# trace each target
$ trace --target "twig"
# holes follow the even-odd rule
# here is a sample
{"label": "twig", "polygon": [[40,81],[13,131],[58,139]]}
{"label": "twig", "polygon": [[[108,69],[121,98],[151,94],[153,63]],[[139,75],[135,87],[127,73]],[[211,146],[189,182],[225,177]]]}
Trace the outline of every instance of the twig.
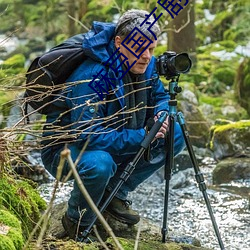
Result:
{"label": "twig", "polygon": [[138,229],[135,241],[134,250],[137,250],[138,248],[139,242],[139,238],[141,230],[141,223],[142,225],[141,219],[139,222]]}
{"label": "twig", "polygon": [[69,149],[64,149],[61,153],[61,157],[67,159],[70,167],[72,170],[74,178],[77,183],[80,190],[84,196],[90,207],[95,213],[107,232],[113,239],[115,244],[119,250],[124,250],[122,246],[120,244],[118,240],[114,234],[111,228],[106,221],[96,206],[85,187],[76,169],[73,161],[71,157],[71,154]]}
{"label": "twig", "polygon": [[162,30],[162,34],[164,32],[172,31],[176,33],[180,33],[186,26],[187,28],[187,26],[190,22],[191,21],[190,16],[191,8],[193,6],[190,6],[190,7],[187,11],[187,19],[186,23],[183,24],[179,29],[167,28]]}
{"label": "twig", "polygon": [[100,236],[96,227],[96,225],[94,225],[93,228],[95,234],[101,244],[104,248],[104,249],[109,250],[108,246],[107,246]]}
{"label": "twig", "polygon": [[75,18],[68,14],[68,17],[73,20],[77,23],[81,25],[82,27],[88,31],[89,31],[89,28],[86,26],[81,22]]}
{"label": "twig", "polygon": [[30,242],[38,229],[42,223],[43,222],[42,228],[37,241],[37,247],[40,247],[42,242],[43,237],[45,233],[49,219],[51,215],[52,206],[55,199],[56,190],[57,190],[62,172],[63,167],[66,159],[62,157],[61,156],[60,161],[57,170],[56,180],[52,195],[48,206],[46,210],[42,216],[29,236],[29,237],[24,247],[23,246],[23,250],[27,249],[27,246],[28,248]]}

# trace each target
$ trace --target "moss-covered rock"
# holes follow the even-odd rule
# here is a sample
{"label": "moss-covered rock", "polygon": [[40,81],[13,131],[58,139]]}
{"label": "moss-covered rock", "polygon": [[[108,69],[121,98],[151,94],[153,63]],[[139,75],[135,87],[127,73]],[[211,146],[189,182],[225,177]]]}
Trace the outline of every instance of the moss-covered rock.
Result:
{"label": "moss-covered rock", "polygon": [[211,133],[210,148],[214,153],[214,157],[217,159],[221,159],[232,156],[244,155],[250,157],[250,151],[249,153],[250,143],[250,120],[244,120],[237,122],[231,122],[225,125],[214,125],[211,129]]}
{"label": "moss-covered rock", "polygon": [[213,183],[216,184],[227,183],[233,180],[245,179],[249,179],[250,177],[250,158],[242,157],[244,158],[231,158],[229,157],[219,162],[216,166],[213,172]]}
{"label": "moss-covered rock", "polygon": [[36,190],[27,181],[23,180],[18,180],[14,179],[9,176],[2,174],[0,180],[0,207],[3,207],[9,211],[14,215],[21,221],[21,224],[24,238],[27,238],[29,234],[33,229],[36,223],[40,219],[41,211],[46,208],[46,204],[44,200],[40,196]]}
{"label": "moss-covered rock", "polygon": [[24,241],[22,234],[21,224],[17,217],[12,214],[6,210],[2,209],[0,209],[0,249],[9,250],[18,250],[22,248]]}
{"label": "moss-covered rock", "polygon": [[[141,241],[139,241],[138,245],[138,249],[141,250],[150,250],[154,249],[155,250],[205,250],[209,248],[199,247],[182,243],[176,243],[172,242],[162,243],[161,241],[151,240],[153,239],[146,240],[148,239],[144,239]],[[134,249],[135,241],[134,239],[129,239],[119,238],[119,241],[124,249],[125,250],[132,250]],[[107,242],[112,244],[113,246],[113,241],[110,237],[107,241]]]}
{"label": "moss-covered rock", "polygon": [[[135,240],[138,233],[138,229],[140,226],[140,232],[138,249],[145,250],[165,250],[209,250],[206,248],[201,246],[201,244],[199,240],[193,237],[188,236],[176,235],[173,231],[169,232],[169,237],[167,237],[167,244],[162,243],[161,229],[157,226],[151,223],[149,220],[142,218],[140,224],[133,226],[129,226],[118,221],[106,214],[104,214],[106,220],[109,224],[120,243],[123,246],[124,250],[134,250]],[[59,240],[58,241],[57,236],[62,234],[64,230],[62,226],[61,219],[67,208],[67,203],[65,202],[63,203],[57,204],[53,207],[51,217],[51,222],[48,228],[47,233],[47,238],[45,238],[43,242],[44,246],[52,246],[59,250],[78,249],[95,250],[103,248],[99,242],[92,243],[87,245],[84,243],[75,242],[66,238]],[[98,225],[97,229],[102,238],[106,243],[110,250],[115,249],[113,240],[107,236],[108,235],[102,226]]]}

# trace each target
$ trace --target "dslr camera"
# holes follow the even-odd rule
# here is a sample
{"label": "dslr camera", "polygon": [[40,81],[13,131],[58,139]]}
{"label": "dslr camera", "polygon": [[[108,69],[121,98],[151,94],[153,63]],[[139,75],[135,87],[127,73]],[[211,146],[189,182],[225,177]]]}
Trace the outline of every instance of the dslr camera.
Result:
{"label": "dslr camera", "polygon": [[178,76],[182,73],[187,73],[190,69],[192,65],[192,61],[187,53],[183,53],[177,54],[173,51],[167,51],[169,52],[165,52],[156,59],[156,66],[157,72],[160,76],[164,76],[167,80],[173,79],[173,78]]}

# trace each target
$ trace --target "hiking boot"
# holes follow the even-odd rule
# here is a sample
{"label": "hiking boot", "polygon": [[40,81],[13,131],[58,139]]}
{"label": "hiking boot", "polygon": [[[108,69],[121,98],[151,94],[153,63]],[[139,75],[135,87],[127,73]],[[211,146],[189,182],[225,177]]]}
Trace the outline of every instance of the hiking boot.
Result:
{"label": "hiking boot", "polygon": [[82,235],[86,228],[86,227],[81,226],[70,218],[68,216],[66,212],[62,218],[62,224],[66,233],[65,237],[66,236],[67,236],[71,239],[76,240],[74,241],[81,242],[90,243],[98,240],[97,239],[97,238],[91,234],[85,239]]}
{"label": "hiking boot", "polygon": [[132,206],[132,201],[126,200],[122,200],[116,197],[115,196],[108,206],[105,211],[117,220],[121,222],[126,224],[131,225],[137,224],[140,220],[140,217],[138,213],[130,208],[131,204]]}

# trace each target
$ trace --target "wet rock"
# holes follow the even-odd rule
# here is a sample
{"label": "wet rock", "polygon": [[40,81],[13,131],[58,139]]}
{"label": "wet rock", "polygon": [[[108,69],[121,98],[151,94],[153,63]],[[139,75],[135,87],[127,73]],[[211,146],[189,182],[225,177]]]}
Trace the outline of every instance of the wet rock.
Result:
{"label": "wet rock", "polygon": [[250,158],[228,158],[219,162],[213,172],[213,183],[216,184],[227,183],[233,180],[243,179],[249,179],[250,177]]}
{"label": "wet rock", "polygon": [[182,93],[182,99],[184,99],[195,105],[198,105],[198,100],[195,94],[190,90],[184,90]]}
{"label": "wet rock", "polygon": [[216,125],[211,128],[211,138],[209,147],[213,151],[215,159],[220,160],[227,157],[238,156],[245,156],[250,157],[250,120],[241,120],[243,121],[233,122],[223,125]]}
{"label": "wet rock", "polygon": [[173,175],[171,179],[170,186],[172,189],[176,189],[185,187],[189,185],[190,185],[190,177],[193,176],[193,169],[190,168],[179,172]]}

